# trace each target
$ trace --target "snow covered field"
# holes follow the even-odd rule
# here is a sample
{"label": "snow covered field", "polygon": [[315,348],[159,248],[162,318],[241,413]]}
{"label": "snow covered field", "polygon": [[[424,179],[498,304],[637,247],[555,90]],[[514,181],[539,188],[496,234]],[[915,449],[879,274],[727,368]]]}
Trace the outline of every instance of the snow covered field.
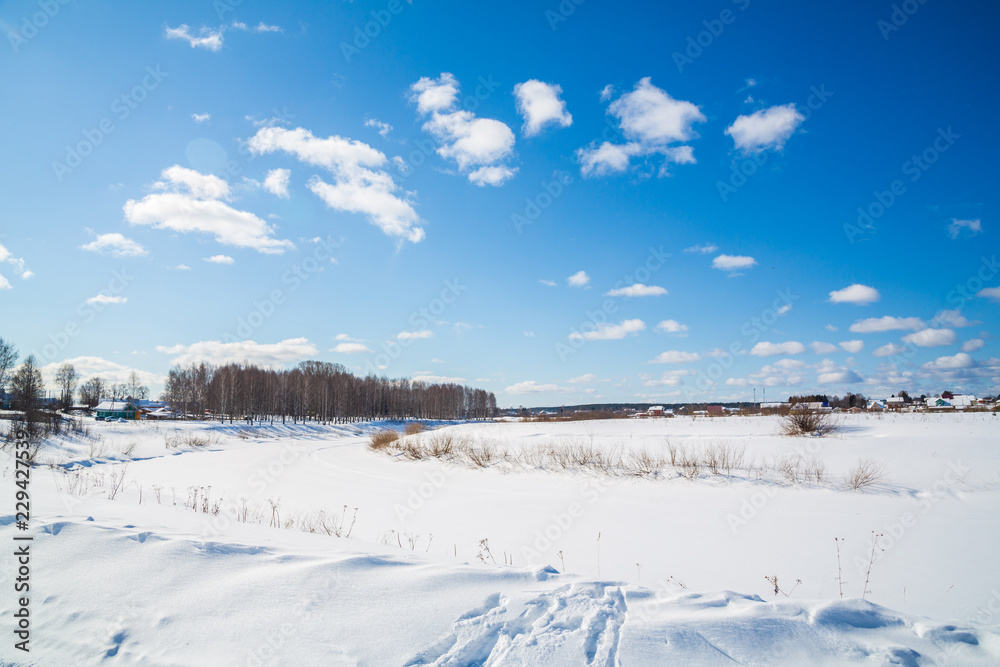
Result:
{"label": "snow covered field", "polygon": [[[465,448],[492,451],[493,461],[480,468],[455,455],[417,460],[368,449],[369,435],[385,423],[342,426],[87,422],[93,435],[60,437],[46,444],[32,478],[31,654],[20,654],[7,639],[0,649],[3,664],[285,665],[520,664],[903,664],[1000,665],[1000,419],[990,414],[915,415],[841,416],[841,430],[829,439],[783,437],[777,417],[750,417],[440,425],[411,439],[428,445],[446,435]],[[611,460],[632,461],[639,451],[660,462],[643,476],[612,467],[553,464],[565,452],[600,452]],[[844,477],[861,458],[884,465],[885,477],[862,490],[851,489]],[[703,463],[708,451],[741,455],[734,464],[713,471]],[[10,624],[16,601],[12,592],[0,598],[0,613]],[[16,532],[9,508],[0,518],[7,545]],[[10,500],[15,491],[11,458],[1,460]],[[678,464],[681,456],[703,462],[697,470]],[[2,577],[12,582],[14,563],[7,557]]]}

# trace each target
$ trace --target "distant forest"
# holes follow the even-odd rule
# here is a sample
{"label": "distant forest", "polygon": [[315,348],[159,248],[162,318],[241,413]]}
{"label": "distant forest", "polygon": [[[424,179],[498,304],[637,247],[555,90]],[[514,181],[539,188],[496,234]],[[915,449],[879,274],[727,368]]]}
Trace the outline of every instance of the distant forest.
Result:
{"label": "distant forest", "polygon": [[496,398],[492,392],[456,384],[430,384],[420,381],[370,376],[357,377],[341,365],[317,361],[303,361],[291,370],[273,370],[249,364],[230,364],[217,367],[203,364],[171,368],[162,398],[181,414],[201,416],[207,414],[219,419],[269,421],[313,421],[338,423],[379,419],[489,419],[496,414]]}

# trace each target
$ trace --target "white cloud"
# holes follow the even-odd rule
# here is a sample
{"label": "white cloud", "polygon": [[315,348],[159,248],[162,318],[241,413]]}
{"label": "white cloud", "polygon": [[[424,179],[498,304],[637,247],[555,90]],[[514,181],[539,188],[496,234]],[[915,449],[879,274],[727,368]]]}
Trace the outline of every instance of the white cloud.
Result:
{"label": "white cloud", "polygon": [[140,200],[129,199],[124,206],[125,217],[132,225],[148,225],[160,229],[168,229],[182,233],[197,232],[212,234],[219,244],[250,248],[266,254],[280,254],[294,246],[291,241],[275,239],[272,235],[274,230],[263,220],[251,213],[234,209],[222,201],[230,197],[230,187],[223,179],[175,165],[162,171],[163,180],[154,184],[154,189],[166,191],[147,195]]}
{"label": "white cloud", "polygon": [[428,384],[453,384],[464,385],[467,381],[464,377],[456,377],[435,375],[428,373],[416,373],[412,379],[413,382],[418,382]]}
{"label": "white cloud", "polygon": [[826,342],[816,341],[811,343],[809,347],[816,354],[830,354],[838,351],[837,346]]}
{"label": "white cloud", "polygon": [[200,29],[198,35],[193,35],[188,25],[182,24],[176,28],[166,27],[166,37],[169,39],[180,39],[188,42],[192,48],[204,48],[214,52],[219,51],[223,44],[223,32],[222,28],[214,30],[204,27]]}
{"label": "white cloud", "polygon": [[675,387],[680,385],[683,377],[693,374],[693,371],[678,369],[673,369],[663,373],[660,378],[655,378],[644,380],[643,385],[649,387]]}
{"label": "white cloud", "polygon": [[953,310],[945,310],[938,313],[934,320],[937,323],[955,327],[966,327],[973,326],[979,323],[968,320],[957,308]]}
{"label": "white cloud", "polygon": [[625,94],[610,104],[608,112],[618,118],[626,137],[648,145],[661,145],[673,142],[685,142],[697,136],[693,129],[694,123],[707,121],[698,106],[690,102],[674,99],[663,90],[651,84],[650,76],[639,81],[631,92]]}
{"label": "white cloud", "polygon": [[869,286],[858,284],[853,284],[842,289],[829,292],[829,301],[833,303],[851,303],[859,305],[865,305],[876,302],[880,299],[880,293],[874,288]]}
{"label": "white cloud", "polygon": [[[27,280],[34,276],[34,273],[26,268],[25,260],[22,258],[14,257],[7,248],[0,244],[0,262],[4,262],[11,265],[22,280]],[[10,282],[0,274],[0,289],[12,289]]]}
{"label": "white cloud", "polygon": [[838,327],[835,326],[831,324],[828,324],[824,327],[829,331],[834,332],[838,332]]}
{"label": "white cloud", "polygon": [[103,305],[118,304],[122,304],[127,302],[127,298],[120,296],[113,296],[105,294],[99,294],[85,300],[89,304],[94,303]]}
{"label": "white cloud", "polygon": [[890,343],[880,347],[873,351],[873,356],[880,357],[893,356],[901,354],[906,350],[906,347],[895,343]]}
{"label": "white cloud", "polygon": [[996,301],[1000,302],[1000,287],[994,287],[992,288],[985,288],[979,291],[976,295],[978,297],[985,298]]}
{"label": "white cloud", "polygon": [[165,378],[156,374],[127,366],[95,356],[81,356],[50,363],[40,368],[45,383],[50,386],[55,386],[55,378],[59,368],[64,363],[71,364],[79,374],[82,383],[96,376],[109,383],[128,383],[130,373],[135,372],[143,384],[152,385],[161,385]]}
{"label": "white cloud", "polygon": [[424,230],[418,226],[420,219],[410,202],[396,195],[400,189],[386,169],[387,159],[383,153],[360,141],[347,139],[336,135],[321,139],[302,127],[291,130],[279,127],[261,128],[249,141],[250,151],[256,154],[284,151],[296,156],[302,162],[327,169],[334,177],[334,183],[330,185],[315,175],[309,182],[309,188],[330,207],[336,210],[363,214],[385,234],[415,243],[425,238]]}
{"label": "white cloud", "polygon": [[864,342],[860,340],[851,340],[849,341],[843,341],[838,344],[844,350],[851,353],[857,353],[864,349]]}
{"label": "white cloud", "polygon": [[563,390],[558,385],[552,384],[539,384],[535,381],[525,381],[506,387],[505,391],[510,394],[528,394],[543,393],[558,392]]}
{"label": "white cloud", "polygon": [[732,137],[736,148],[746,152],[757,152],[768,149],[782,150],[786,141],[806,118],[796,110],[794,103],[761,110],[749,115],[741,115],[724,132]]}
{"label": "white cloud", "polygon": [[711,268],[732,272],[753,267],[757,264],[756,260],[752,257],[746,256],[736,256],[723,254],[714,258]]}
{"label": "white cloud", "polygon": [[544,285],[552,287],[556,286],[557,284],[555,280],[540,279],[539,282]]}
{"label": "white cloud", "polygon": [[317,354],[317,348],[305,338],[293,338],[270,344],[262,344],[251,340],[234,342],[202,341],[189,345],[157,346],[156,351],[173,356],[172,363],[184,366],[203,362],[219,365],[246,362],[268,367],[279,367],[291,362],[302,360]]}
{"label": "white cloud", "polygon": [[369,127],[376,128],[378,132],[383,138],[387,138],[389,133],[392,131],[393,127],[391,124],[374,119],[369,119],[365,121],[364,127]]}
{"label": "white cloud", "polygon": [[685,334],[689,330],[688,326],[680,323],[672,319],[662,321],[656,325],[655,329],[664,333]]}
{"label": "white cloud", "polygon": [[855,371],[848,369],[839,370],[818,374],[817,379],[820,384],[851,384],[863,381],[862,377]]}
{"label": "white cloud", "polygon": [[961,347],[961,352],[973,352],[979,350],[985,346],[985,340],[976,338],[978,339],[971,339],[963,343]]}
{"label": "white cloud", "polygon": [[372,350],[362,343],[348,342],[344,343],[341,343],[335,346],[332,351],[343,354],[355,354],[359,353],[372,352]]}
{"label": "white cloud", "polygon": [[585,271],[581,270],[567,278],[567,282],[569,286],[578,287],[584,287],[590,282],[590,278]]}
{"label": "white cloud", "polygon": [[194,122],[199,124],[211,120],[211,114],[209,113],[200,114],[194,113],[190,115]]}
{"label": "white cloud", "polygon": [[182,270],[184,271],[191,270],[191,267],[185,264],[179,264],[174,267],[172,267],[176,270]]}
{"label": "white cloud", "polygon": [[762,357],[771,356],[782,354],[801,354],[806,352],[806,348],[802,343],[793,341],[779,343],[765,342],[759,342],[751,349],[750,354],[756,356]]}
{"label": "white cloud", "polygon": [[697,353],[688,352],[682,351],[673,350],[663,352],[658,355],[648,363],[663,363],[676,364],[691,363],[699,361],[702,357]]}
{"label": "white cloud", "polygon": [[930,370],[946,370],[971,368],[976,365],[975,361],[969,355],[964,352],[960,352],[952,356],[942,356],[931,362],[925,363],[922,368]]}
{"label": "white cloud", "polygon": [[883,332],[897,330],[914,330],[919,329],[925,326],[924,322],[919,318],[912,317],[906,318],[888,316],[884,316],[879,318],[869,318],[857,321],[850,326],[850,331],[858,333],[866,333]]}
{"label": "white cloud", "polygon": [[468,174],[468,180],[472,183],[481,187],[486,185],[499,186],[514,176],[516,171],[504,165],[496,165],[492,166],[483,166],[473,171]]}
{"label": "white cloud", "polygon": [[596,382],[601,381],[599,377],[592,373],[586,373],[586,374],[567,380],[568,384],[590,384]]}
{"label": "white cloud", "polygon": [[442,73],[438,79],[432,79],[428,77],[423,77],[410,88],[412,101],[416,102],[418,111],[422,114],[445,111],[451,108],[457,103],[459,87],[457,79],[450,73]]}
{"label": "white cloud", "polygon": [[285,198],[289,197],[288,187],[291,173],[289,169],[279,168],[268,171],[263,184],[264,189],[278,197]]}
{"label": "white cloud", "polygon": [[953,239],[957,239],[962,234],[963,230],[967,230],[965,236],[966,238],[974,236],[982,232],[981,219],[967,220],[953,219],[948,227],[949,236]]}
{"label": "white cloud", "polygon": [[82,246],[81,249],[88,251],[106,254],[116,257],[136,257],[148,255],[148,252],[138,243],[118,233],[99,234],[95,240]]}
{"label": "white cloud", "polygon": [[615,297],[619,296],[630,297],[657,296],[665,295],[668,293],[666,289],[658,286],[648,286],[641,283],[637,283],[630,286],[611,290],[605,295]]}
{"label": "white cloud", "polygon": [[957,339],[955,332],[950,329],[932,329],[928,328],[914,333],[909,334],[903,337],[903,341],[919,347],[933,347],[950,345],[955,343]]}
{"label": "white cloud", "polygon": [[791,304],[785,304],[777,309],[777,313],[780,317],[791,311],[793,307]]}
{"label": "white cloud", "polygon": [[399,332],[396,336],[397,339],[402,340],[407,340],[426,339],[433,336],[433,332],[430,330],[418,330],[416,331],[405,331]]}
{"label": "white cloud", "polygon": [[600,101],[604,102],[608,102],[613,96],[615,92],[615,87],[611,84],[607,84],[601,91],[599,95]]}
{"label": "white cloud", "polygon": [[516,98],[518,111],[524,119],[523,133],[528,136],[537,135],[546,125],[553,124],[563,128],[572,125],[572,117],[566,110],[566,103],[559,97],[562,91],[560,86],[532,79],[514,86],[514,93]]}
{"label": "white cloud", "polygon": [[601,176],[611,173],[624,171],[628,167],[631,157],[641,154],[641,147],[637,144],[620,145],[604,142],[597,146],[579,149],[577,154],[581,164],[581,172],[583,176]]}
{"label": "white cloud", "polygon": [[431,116],[423,125],[423,130],[431,134],[442,144],[436,151],[442,158],[455,160],[460,170],[470,171],[469,180],[478,185],[500,185],[515,174],[516,170],[499,164],[512,154],[515,141],[514,134],[507,125],[498,120],[478,117],[472,112],[457,109],[458,91],[458,82],[451,73],[442,73],[438,79],[423,77],[410,87],[410,100],[416,103],[419,114]]}
{"label": "white cloud", "polygon": [[282,32],[282,27],[275,25],[269,25],[259,22],[257,26],[253,30],[258,33],[271,32]]}
{"label": "white cloud", "polygon": [[617,325],[609,323],[601,323],[595,326],[593,330],[582,332],[573,332],[568,337],[573,340],[585,340],[589,341],[598,340],[615,340],[624,338],[630,334],[635,334],[645,329],[645,325],[643,321],[639,319],[626,320]]}
{"label": "white cloud", "polygon": [[707,121],[698,106],[690,102],[674,99],[663,90],[651,84],[650,77],[640,79],[632,91],[623,95],[608,106],[608,113],[617,118],[623,134],[627,140],[625,144],[593,143],[577,151],[577,156],[581,164],[581,172],[585,177],[623,171],[627,168],[632,157],[661,155],[664,159],[659,171],[660,176],[668,175],[667,167],[671,164],[690,164],[695,162],[692,148],[685,143],[697,136],[692,127],[695,123]]}
{"label": "white cloud", "polygon": [[718,249],[717,245],[710,243],[704,244],[697,244],[684,249],[683,252],[688,253],[695,253],[708,254],[716,252]]}
{"label": "white cloud", "polygon": [[203,262],[204,261],[211,263],[226,265],[231,265],[234,263],[234,259],[229,256],[220,254],[209,257],[203,258]]}

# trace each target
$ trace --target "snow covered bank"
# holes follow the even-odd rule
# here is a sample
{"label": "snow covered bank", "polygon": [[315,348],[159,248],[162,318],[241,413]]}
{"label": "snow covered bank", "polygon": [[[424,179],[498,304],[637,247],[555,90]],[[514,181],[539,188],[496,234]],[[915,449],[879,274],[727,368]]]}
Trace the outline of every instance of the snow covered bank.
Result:
{"label": "snow covered bank", "polygon": [[[213,424],[94,424],[92,439],[66,438],[49,443],[33,476],[32,653],[27,661],[6,642],[0,657],[11,664],[725,664],[997,664],[1000,660],[1000,580],[994,560],[1000,543],[1000,454],[993,415],[848,417],[837,436],[820,440],[780,437],[774,418],[450,425],[442,430],[519,450],[544,443],[585,444],[604,449],[665,448],[664,438],[695,450],[729,442],[760,462],[802,451],[826,464],[827,482],[701,472],[636,478],[568,470],[472,468],[439,459],[411,461],[368,450],[368,432],[383,425],[245,427]],[[860,456],[885,462],[887,477],[866,491],[851,491],[840,478]],[[325,515],[347,539],[325,534],[315,521],[321,510]],[[0,539],[10,540],[15,531],[11,510],[4,511]],[[0,613],[9,620],[16,601],[0,596]],[[13,490],[12,465],[4,457],[4,480]],[[843,538],[839,573],[835,537]],[[871,533],[881,534],[872,560]],[[870,566],[867,601],[860,601]],[[122,480],[111,501],[112,479]],[[10,560],[2,576],[11,581]]]}

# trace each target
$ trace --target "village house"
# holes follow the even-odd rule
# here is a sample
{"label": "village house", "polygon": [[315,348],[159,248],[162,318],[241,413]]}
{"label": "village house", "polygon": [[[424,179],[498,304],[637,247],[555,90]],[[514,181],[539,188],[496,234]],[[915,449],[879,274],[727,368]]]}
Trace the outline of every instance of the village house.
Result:
{"label": "village house", "polygon": [[114,399],[101,402],[94,409],[95,416],[98,420],[119,419],[135,420],[140,418],[141,413],[132,402],[123,400]]}

